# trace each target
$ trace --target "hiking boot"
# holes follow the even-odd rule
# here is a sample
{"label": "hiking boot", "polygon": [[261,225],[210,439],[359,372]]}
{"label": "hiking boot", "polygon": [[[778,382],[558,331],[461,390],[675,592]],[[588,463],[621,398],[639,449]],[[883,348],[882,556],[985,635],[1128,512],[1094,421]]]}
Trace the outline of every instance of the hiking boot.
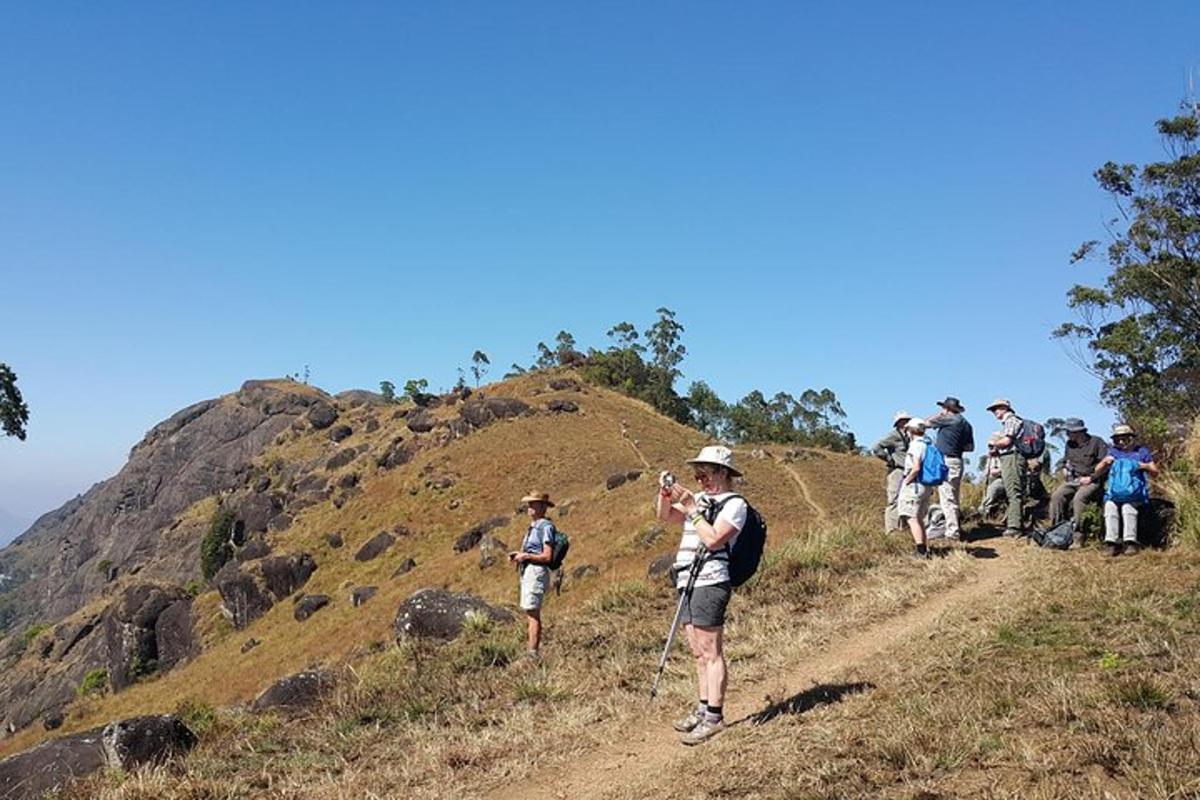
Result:
{"label": "hiking boot", "polygon": [[724,725],[723,720],[719,719],[715,720],[705,718],[698,723],[693,729],[681,738],[682,743],[689,746],[700,744],[724,730]]}
{"label": "hiking boot", "polygon": [[1115,557],[1119,555],[1121,551],[1120,545],[1115,542],[1106,542],[1105,546],[1107,555],[1111,557]]}
{"label": "hiking boot", "polygon": [[1140,545],[1136,542],[1126,542],[1124,545],[1124,555],[1137,555],[1140,551]]}
{"label": "hiking boot", "polygon": [[672,727],[677,731],[683,733],[687,733],[692,731],[703,721],[704,717],[703,712],[697,709],[693,709],[686,717],[677,720],[672,723]]}

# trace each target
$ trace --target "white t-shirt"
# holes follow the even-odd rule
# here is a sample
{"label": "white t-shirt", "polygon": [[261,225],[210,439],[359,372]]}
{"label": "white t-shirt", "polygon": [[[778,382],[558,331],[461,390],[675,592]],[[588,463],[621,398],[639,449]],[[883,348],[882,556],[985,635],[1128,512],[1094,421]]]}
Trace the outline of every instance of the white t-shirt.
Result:
{"label": "white t-shirt", "polygon": [[926,450],[928,444],[923,436],[913,439],[909,444],[905,458],[905,475],[911,474],[915,466],[923,460]]}
{"label": "white t-shirt", "polygon": [[[674,562],[678,576],[677,581],[677,588],[682,589],[686,588],[688,571],[702,545],[700,538],[691,522],[685,520],[681,542]],[[698,587],[714,585],[730,581],[727,555],[722,548],[708,558],[703,565],[694,585]],[[737,497],[726,502],[717,516],[717,521],[724,520],[733,525],[737,532],[726,542],[726,546],[732,546],[746,522],[748,505],[744,499]],[[733,496],[733,491],[711,496],[708,502],[714,506]],[[708,496],[702,492],[696,495],[697,507],[703,507]]]}

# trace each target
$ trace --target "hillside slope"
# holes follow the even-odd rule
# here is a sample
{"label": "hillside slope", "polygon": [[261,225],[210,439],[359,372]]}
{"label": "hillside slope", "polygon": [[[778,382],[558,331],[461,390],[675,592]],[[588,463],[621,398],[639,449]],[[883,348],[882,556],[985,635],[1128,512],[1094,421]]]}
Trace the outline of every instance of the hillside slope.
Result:
{"label": "hillside slope", "polygon": [[[54,572],[72,599],[46,602],[31,619],[57,625],[17,648],[19,631],[3,642],[8,661],[0,686],[7,719],[15,730],[68,704],[64,732],[137,713],[171,710],[183,696],[215,707],[244,702],[278,677],[313,663],[340,664],[392,639],[391,626],[399,603],[423,585],[470,591],[498,605],[515,602],[514,575],[503,558],[490,564],[478,545],[454,549],[460,537],[488,521],[487,535],[515,548],[526,524],[516,505],[525,492],[538,486],[555,496],[557,524],[572,534],[571,569],[591,564],[587,577],[568,578],[551,614],[569,616],[616,586],[644,578],[650,560],[673,549],[677,533],[656,528],[651,515],[652,474],[665,467],[686,475],[685,460],[704,442],[698,432],[665,419],[643,403],[582,384],[568,374],[540,373],[497,384],[471,397],[448,396],[428,410],[383,403],[365,392],[334,398],[296,384],[254,384],[203,409],[182,412],[150,433],[120,475],[39,524],[15,546],[29,564],[53,550],[53,532],[87,541],[80,533],[100,531],[88,560],[60,561]],[[241,619],[228,594],[207,587],[185,604],[197,642],[178,665],[106,697],[75,701],[73,693],[87,673],[105,667],[114,675],[111,602],[148,583],[181,584],[198,579],[200,539],[218,505],[235,513],[245,563],[230,567],[216,579],[221,586],[278,556],[308,554],[315,566],[301,593],[327,595],[333,602],[302,623],[294,619],[292,603],[276,603],[257,618]],[[744,490],[767,515],[775,544],[875,498],[879,468],[867,458],[814,451],[748,451],[738,454],[746,473]],[[242,421],[238,465],[215,470],[208,461],[178,456],[206,450],[191,437],[191,427],[220,408]],[[130,533],[101,512],[121,496],[144,523],[139,545],[120,551],[115,540]],[[165,455],[142,459],[172,440],[169,482],[137,462],[161,463]],[[40,726],[26,728],[2,747],[10,753],[45,735]],[[385,533],[392,543],[372,560],[357,560],[361,546]],[[95,567],[102,555],[115,555],[118,568],[112,581]],[[366,586],[378,590],[368,603],[355,608],[350,592]],[[138,502],[130,486],[158,487],[151,502]],[[259,394],[257,418],[247,415],[247,391]],[[164,506],[162,486],[189,488],[165,495],[179,500]],[[25,587],[49,585],[49,572]],[[74,612],[61,620],[53,616],[57,608]],[[417,565],[406,573],[398,569],[411,558]],[[141,558],[135,575],[123,565]],[[78,635],[66,654],[62,642]]]}

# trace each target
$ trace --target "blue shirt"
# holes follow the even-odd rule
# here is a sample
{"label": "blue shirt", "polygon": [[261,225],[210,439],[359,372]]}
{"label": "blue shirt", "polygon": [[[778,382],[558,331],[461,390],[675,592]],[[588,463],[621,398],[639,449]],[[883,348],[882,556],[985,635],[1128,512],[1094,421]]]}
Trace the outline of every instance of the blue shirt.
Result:
{"label": "blue shirt", "polygon": [[534,555],[542,555],[544,545],[549,545],[552,549],[555,541],[556,530],[552,522],[546,518],[542,518],[531,523],[522,546],[522,552]]}
{"label": "blue shirt", "polygon": [[1139,447],[1134,450],[1121,450],[1113,446],[1108,449],[1108,455],[1115,459],[1132,459],[1139,463],[1149,463],[1153,461],[1153,457],[1147,447],[1143,446]]}

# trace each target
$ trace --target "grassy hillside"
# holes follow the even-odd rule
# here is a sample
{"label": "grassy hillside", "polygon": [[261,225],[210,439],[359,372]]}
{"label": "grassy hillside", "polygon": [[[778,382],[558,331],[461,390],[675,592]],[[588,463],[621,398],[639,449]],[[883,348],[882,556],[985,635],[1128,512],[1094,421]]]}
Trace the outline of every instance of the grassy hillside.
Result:
{"label": "grassy hillside", "polygon": [[[587,563],[597,566],[600,574],[568,583],[548,608],[549,642],[567,634],[572,620],[633,584],[646,596],[653,594],[643,581],[650,559],[674,549],[677,531],[655,532],[652,513],[653,475],[666,467],[688,476],[684,462],[704,441],[698,432],[667,420],[642,403],[608,391],[585,386],[550,391],[546,375],[531,375],[486,388],[487,395],[518,397],[536,410],[532,415],[498,422],[461,438],[427,446],[408,464],[388,470],[375,467],[375,457],[397,437],[414,438],[394,406],[343,408],[342,420],[355,430],[351,437],[335,445],[325,431],[290,431],[260,457],[257,472],[277,476],[285,465],[328,476],[330,485],[352,471],[360,476],[357,494],[350,494],[340,508],[330,501],[304,508],[286,530],[268,535],[276,553],[309,552],[319,565],[303,592],[330,594],[334,603],[303,623],[293,620],[291,602],[282,602],[244,631],[235,631],[218,609],[219,597],[212,589],[198,595],[193,612],[205,641],[205,652],[194,661],[115,695],[82,700],[69,708],[64,733],[133,714],[170,711],[182,701],[221,708],[245,702],[277,678],[316,663],[330,665],[352,663],[393,641],[391,626],[398,604],[421,586],[441,586],[478,593],[490,602],[515,604],[515,575],[507,563],[481,569],[477,550],[455,554],[452,542],[468,528],[495,515],[507,515],[511,521],[491,533],[515,548],[527,522],[516,512],[519,498],[533,487],[550,491],[560,506],[551,516],[572,535],[571,567]],[[867,458],[814,451],[748,451],[738,454],[747,476],[743,488],[769,519],[772,542],[777,544],[874,499],[880,470]],[[193,552],[217,501],[209,498],[188,511],[168,535]],[[356,550],[378,531],[409,530],[383,557],[364,563],[353,560]],[[31,728],[0,744],[6,754],[23,749],[49,734]],[[354,462],[331,471],[323,466],[332,454],[357,446],[367,451]],[[380,591],[367,605],[354,609],[348,599],[352,587],[376,585]],[[608,476],[635,470],[647,473],[612,490],[605,488]],[[547,402],[567,398],[580,407],[573,413],[549,413]],[[411,556],[419,565],[411,573],[393,578],[398,564]],[[432,410],[436,419],[456,418],[459,408],[447,406]],[[332,549],[324,537],[335,531],[346,545]],[[252,637],[261,644],[243,654],[242,647]]]}

